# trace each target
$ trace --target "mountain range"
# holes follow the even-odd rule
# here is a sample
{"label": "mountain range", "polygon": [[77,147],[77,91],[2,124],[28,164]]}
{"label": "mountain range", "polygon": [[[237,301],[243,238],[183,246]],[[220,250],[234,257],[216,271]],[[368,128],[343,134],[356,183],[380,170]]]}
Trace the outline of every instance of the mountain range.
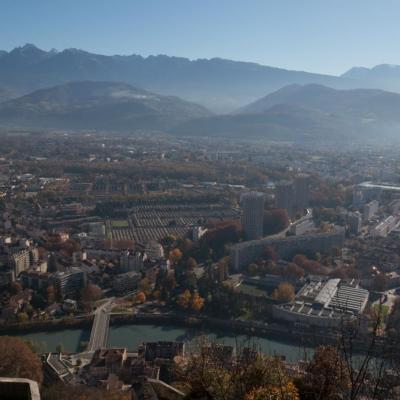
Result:
{"label": "mountain range", "polygon": [[400,66],[382,65],[371,68],[355,67],[340,76],[333,76],[288,70],[251,63],[226,60],[217,58],[192,60],[164,55],[144,57],[137,55],[119,56],[105,56],[74,49],[44,51],[30,44],[9,51],[0,51],[0,126],[10,127],[140,131],[161,131],[181,135],[244,137],[266,137],[276,140],[297,140],[319,138],[351,138],[370,137],[377,134],[381,137],[397,137],[400,125],[400,93]]}
{"label": "mountain range", "polygon": [[190,119],[211,116],[210,112],[203,107],[172,96],[163,96],[130,86],[124,83],[83,81],[69,83],[46,89],[37,90],[30,94],[0,103],[0,122],[1,126],[67,129],[126,130],[131,132],[140,130],[163,131]]}
{"label": "mountain range", "polygon": [[349,78],[282,69],[248,62],[241,62],[217,58],[190,60],[185,58],[162,55],[143,57],[139,55],[113,56],[99,55],[76,49],[43,51],[30,43],[9,52],[0,51],[0,87],[21,95],[40,89],[75,81],[111,81],[124,82],[149,91],[165,95],[174,95],[203,105],[215,112],[228,112],[255,100],[284,86],[295,83],[301,84],[316,83],[336,88],[357,87],[357,82]]}
{"label": "mountain range", "polygon": [[38,90],[26,95],[0,103],[0,126],[12,127],[120,131],[130,132],[145,131],[157,131],[186,136],[218,136],[242,138],[266,138],[274,140],[300,140],[362,138],[372,137],[378,133],[382,138],[397,137],[400,125],[400,94],[374,89],[362,89],[338,90],[315,84],[303,85],[289,85],[272,93],[229,114],[216,115],[200,105],[172,96],[164,96],[143,90],[124,83],[81,81],[56,86],[51,88]]}
{"label": "mountain range", "polygon": [[358,82],[360,88],[361,87],[380,88],[386,90],[400,92],[400,65],[381,64],[371,68],[359,67],[354,67],[340,76],[343,78],[350,79]]}
{"label": "mountain range", "polygon": [[400,126],[400,94],[373,89],[338,90],[315,84],[308,85],[290,85],[266,96],[228,115],[213,116],[200,119],[187,121],[176,128],[176,132],[181,134],[202,135],[216,135],[241,137],[245,135],[255,137],[264,137],[276,140],[326,139],[330,137],[338,139],[351,138],[364,138],[379,134],[382,138],[397,137]]}

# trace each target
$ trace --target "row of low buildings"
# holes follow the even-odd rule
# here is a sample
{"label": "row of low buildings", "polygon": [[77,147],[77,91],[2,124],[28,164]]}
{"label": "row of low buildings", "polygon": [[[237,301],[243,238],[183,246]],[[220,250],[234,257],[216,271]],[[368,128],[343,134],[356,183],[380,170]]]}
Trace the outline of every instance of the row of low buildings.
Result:
{"label": "row of low buildings", "polygon": [[392,215],[380,222],[374,227],[370,230],[370,235],[373,237],[384,237],[388,236],[388,234],[397,228],[400,224],[400,217],[397,215]]}
{"label": "row of low buildings", "polygon": [[339,248],[343,247],[345,236],[345,228],[334,225],[331,230],[327,232],[321,232],[309,233],[305,235],[295,236],[290,236],[279,239],[269,239],[267,238],[256,240],[241,242],[232,246],[230,257],[232,267],[234,271],[240,271],[251,262],[261,258],[265,255],[266,250],[270,247],[274,249],[279,258],[286,259],[291,258],[298,253],[303,254],[327,253],[335,247]]}

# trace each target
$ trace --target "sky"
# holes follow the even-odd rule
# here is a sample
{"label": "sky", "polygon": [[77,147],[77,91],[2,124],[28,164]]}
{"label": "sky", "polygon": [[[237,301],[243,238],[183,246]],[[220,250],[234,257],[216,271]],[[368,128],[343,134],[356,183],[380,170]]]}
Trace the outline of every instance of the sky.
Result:
{"label": "sky", "polygon": [[192,59],[217,57],[254,62],[283,68],[333,74],[340,74],[354,66],[372,66],[383,63],[400,64],[400,1],[396,0],[0,0],[0,48],[7,51],[30,42],[46,50],[55,49],[60,50],[73,47],[102,54],[140,54],[144,56],[158,54],[187,57]]}

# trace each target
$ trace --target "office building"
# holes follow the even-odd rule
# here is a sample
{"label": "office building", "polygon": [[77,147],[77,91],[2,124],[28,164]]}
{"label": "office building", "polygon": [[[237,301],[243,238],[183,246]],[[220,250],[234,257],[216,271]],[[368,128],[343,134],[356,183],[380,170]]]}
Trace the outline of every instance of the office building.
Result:
{"label": "office building", "polygon": [[142,271],[144,266],[144,262],[148,259],[146,253],[143,253],[138,251],[134,252],[130,251],[125,251],[121,254],[120,259],[120,268],[121,272],[125,272],[134,271],[138,272]]}
{"label": "office building", "polygon": [[72,268],[68,271],[62,272],[57,272],[54,274],[53,281],[55,287],[60,297],[64,299],[69,298],[74,299],[78,297],[80,292],[86,285],[86,276],[84,272],[77,268]]}
{"label": "office building", "polygon": [[281,181],[275,185],[275,205],[277,208],[286,209],[289,216],[293,216],[294,206],[294,197],[295,195],[294,190],[294,186],[292,181]]}
{"label": "office building", "polygon": [[377,212],[379,208],[379,203],[377,200],[373,200],[373,201],[363,205],[363,221],[366,222],[370,220]]}
{"label": "office building", "polygon": [[9,262],[10,268],[14,270],[15,277],[18,277],[21,272],[29,269],[30,267],[38,262],[39,256],[38,250],[35,246],[30,248],[17,248],[16,251],[12,251],[9,256]]}
{"label": "office building", "polygon": [[357,234],[361,232],[362,224],[362,218],[361,214],[357,211],[357,212],[348,213],[347,218],[349,229],[349,231],[353,234]]}
{"label": "office building", "polygon": [[263,193],[257,192],[248,192],[243,195],[241,200],[242,204],[242,224],[244,235],[246,240],[252,240],[259,239],[263,237],[263,226],[264,206],[264,202],[265,198]]}
{"label": "office building", "polygon": [[305,174],[300,174],[295,177],[294,184],[294,206],[295,210],[300,211],[308,208],[309,204],[309,175]]}
{"label": "office building", "polygon": [[113,288],[116,292],[121,293],[137,289],[138,286],[141,279],[142,279],[142,275],[139,273],[134,271],[130,271],[122,274],[116,275],[113,281]]}

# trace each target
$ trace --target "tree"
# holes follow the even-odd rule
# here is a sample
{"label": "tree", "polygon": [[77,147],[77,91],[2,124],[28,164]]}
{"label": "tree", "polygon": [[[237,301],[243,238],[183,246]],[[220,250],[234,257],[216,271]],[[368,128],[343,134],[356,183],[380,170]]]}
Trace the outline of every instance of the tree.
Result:
{"label": "tree", "polygon": [[275,209],[269,210],[264,211],[263,226],[263,230],[265,235],[275,234],[284,230],[289,226],[289,219],[287,211],[284,209]]}
{"label": "tree", "polygon": [[136,294],[135,298],[135,302],[138,303],[144,303],[146,300],[146,296],[144,292],[142,291],[140,291],[140,292]]}
{"label": "tree", "polygon": [[171,250],[169,254],[169,259],[172,264],[175,264],[179,262],[182,257],[182,253],[180,249],[176,248],[172,250]]}
{"label": "tree", "polygon": [[18,321],[21,323],[27,323],[29,321],[29,317],[27,313],[25,312],[19,312],[17,316],[18,317]]}
{"label": "tree", "polygon": [[183,253],[187,254],[193,247],[193,243],[190,239],[186,238],[184,239],[180,239],[177,244],[177,246],[181,251]]}
{"label": "tree", "polygon": [[68,385],[60,383],[51,386],[42,392],[42,400],[131,400],[131,394],[126,394],[105,390],[107,389],[94,388],[81,385]]}
{"label": "tree", "polygon": [[18,282],[13,282],[10,286],[10,293],[14,295],[18,294],[23,291],[22,285]]}
{"label": "tree", "polygon": [[384,273],[380,273],[374,277],[372,284],[372,288],[376,291],[382,292],[382,291],[386,290],[387,284],[387,279]]}
{"label": "tree", "polygon": [[152,289],[152,285],[150,281],[147,277],[144,277],[139,283],[139,289],[147,296],[149,296],[151,293]]}
{"label": "tree", "polygon": [[280,302],[291,302],[294,300],[295,296],[295,291],[293,285],[284,282],[284,283],[279,284],[278,288],[273,291],[272,297],[276,300]]}
{"label": "tree", "polygon": [[18,338],[6,336],[0,336],[0,377],[15,377],[29,379],[36,381],[40,385],[43,380],[43,375],[41,361],[28,345]]}
{"label": "tree", "polygon": [[197,293],[199,292],[194,292],[191,299],[191,309],[197,312],[201,310],[203,308],[204,304],[204,299]]}
{"label": "tree", "polygon": [[90,306],[91,309],[93,307],[93,303],[97,301],[101,298],[102,292],[99,286],[95,285],[96,284],[89,283],[81,292],[81,296],[83,303]]}
{"label": "tree", "polygon": [[279,386],[269,385],[256,388],[251,391],[245,396],[244,400],[299,400],[300,398],[297,389],[293,382],[289,382],[283,386]]}
{"label": "tree", "polygon": [[347,367],[339,352],[335,347],[329,346],[320,346],[317,347],[313,358],[307,367],[307,376],[300,391],[307,394],[309,399],[322,399],[326,400],[343,398],[344,394],[350,389],[350,379]]}
{"label": "tree", "polygon": [[186,262],[186,268],[189,270],[194,270],[198,265],[196,261],[193,257],[189,257]]}
{"label": "tree", "polygon": [[161,239],[161,243],[165,246],[168,247],[172,246],[172,244],[176,241],[176,237],[172,235],[168,235]]}
{"label": "tree", "polygon": [[92,302],[98,301],[101,297],[102,293],[101,288],[95,284],[89,283],[82,291],[82,297],[83,301]]}
{"label": "tree", "polygon": [[254,263],[250,263],[247,268],[247,273],[251,276],[256,276],[258,273],[258,265]]}
{"label": "tree", "polygon": [[178,372],[190,386],[190,392],[187,398],[192,399],[235,400],[239,399],[250,400],[299,400],[297,390],[292,381],[286,374],[282,361],[278,358],[260,355],[250,343],[243,344],[237,343],[235,356],[231,357],[224,351],[224,347],[220,344],[206,340],[199,343],[200,348],[187,356],[187,362],[179,368]]}
{"label": "tree", "polygon": [[61,353],[65,352],[64,351],[64,345],[61,343],[57,345],[56,348],[56,352]]}
{"label": "tree", "polygon": [[300,267],[304,268],[304,266],[308,260],[306,256],[302,254],[298,254],[293,257],[293,263],[294,263]]}
{"label": "tree", "polygon": [[47,300],[50,305],[56,301],[56,294],[55,287],[53,285],[49,285],[47,288]]}
{"label": "tree", "polygon": [[284,269],[282,275],[287,278],[294,281],[298,280],[304,277],[304,269],[303,269],[296,264],[294,263],[289,263]]}
{"label": "tree", "polygon": [[167,293],[170,294],[175,290],[177,284],[176,281],[175,275],[172,273],[168,273],[164,281],[164,288]]}
{"label": "tree", "polygon": [[189,290],[185,290],[178,298],[178,305],[184,309],[188,309],[191,303],[191,300],[192,296]]}
{"label": "tree", "polygon": [[203,250],[202,252],[205,254],[211,252],[214,256],[214,261],[224,256],[225,245],[229,243],[234,243],[238,242],[241,237],[242,232],[240,223],[237,221],[223,221],[218,223],[213,226],[210,226],[208,230],[201,239],[200,246]]}
{"label": "tree", "polygon": [[268,261],[270,260],[276,262],[278,259],[279,258],[273,246],[267,245],[264,251],[264,259]]}

